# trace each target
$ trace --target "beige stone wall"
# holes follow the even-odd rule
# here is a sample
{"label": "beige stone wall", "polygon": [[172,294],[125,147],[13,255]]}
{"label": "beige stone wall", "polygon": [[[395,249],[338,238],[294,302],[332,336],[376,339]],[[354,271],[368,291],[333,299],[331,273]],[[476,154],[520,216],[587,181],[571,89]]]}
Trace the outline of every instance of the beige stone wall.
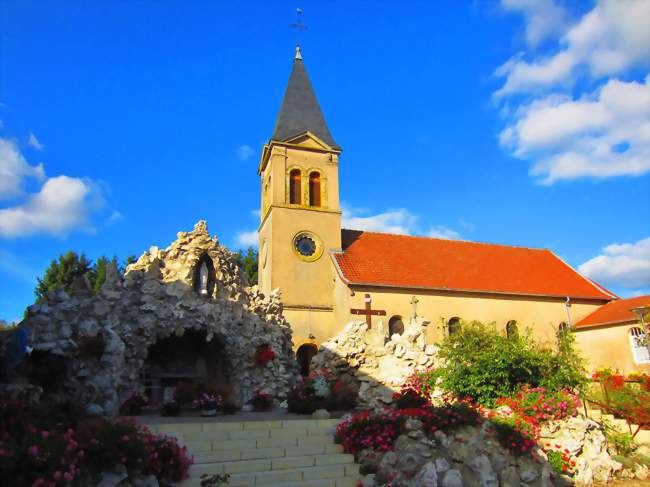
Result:
{"label": "beige stone wall", "polygon": [[640,327],[639,323],[625,325],[596,327],[576,330],[575,334],[577,347],[583,357],[588,360],[588,367],[590,371],[606,367],[617,369],[624,374],[645,372],[650,373],[650,364],[635,364],[628,332],[633,326]]}
{"label": "beige stone wall", "polygon": [[[262,216],[259,231],[259,284],[261,291],[267,294],[280,287],[286,316],[291,318],[295,332],[294,341],[308,340],[311,326],[322,341],[328,337],[333,324],[333,271],[329,251],[341,249],[341,234],[338,181],[338,153],[323,146],[314,138],[306,135],[289,143],[273,143],[265,148],[261,161],[262,205]],[[293,242],[296,234],[306,231],[311,233],[318,242],[322,253],[318,259],[311,261],[300,256],[294,248]],[[289,204],[288,175],[292,168],[299,168],[303,175],[301,187],[302,200],[300,204]],[[313,170],[321,173],[321,207],[309,207],[308,176]]]}
{"label": "beige stone wall", "polygon": [[332,330],[335,322],[333,310],[313,309],[301,309],[284,307],[283,315],[291,325],[293,332],[293,342],[294,350],[297,350],[302,344],[311,343],[318,345],[332,336]]}
{"label": "beige stone wall", "polygon": [[[354,288],[356,294],[349,299],[349,304],[355,308],[363,308],[365,292],[371,295],[373,309],[386,310],[387,315],[384,322],[386,327],[391,316],[400,315],[404,323],[413,316],[413,308],[410,302],[414,295],[418,297],[417,314],[432,322],[427,329],[427,343],[439,342],[445,335],[447,321],[455,316],[466,321],[476,320],[486,323],[496,323],[498,329],[505,330],[506,323],[511,320],[515,320],[520,332],[530,327],[536,339],[543,342],[551,342],[555,340],[555,333],[560,323],[567,321],[566,307],[563,299],[538,298],[514,296],[503,296],[473,293],[424,291],[420,290],[399,290],[383,288]],[[595,310],[601,303],[573,302],[570,309],[573,323]],[[347,321],[360,318],[350,315]],[[374,316],[373,321],[379,319]]]}
{"label": "beige stone wall", "polygon": [[[427,329],[426,343],[437,343],[445,337],[447,321],[455,316],[466,321],[477,320],[486,323],[496,323],[497,327],[505,332],[506,322],[515,320],[520,331],[530,328],[536,340],[547,343],[555,343],[555,334],[561,322],[568,322],[564,299],[539,298],[454,292],[439,292],[419,290],[406,290],[371,287],[348,287],[338,276],[332,266],[330,281],[332,285],[329,292],[332,297],[331,312],[286,309],[284,314],[294,329],[294,347],[309,341],[319,344],[341,331],[345,325],[351,321],[365,320],[363,316],[353,315],[348,311],[352,308],[365,308],[364,297],[368,292],[372,299],[372,308],[386,311],[386,317],[373,317],[373,324],[381,320],[387,330],[389,318],[398,314],[405,324],[413,315],[412,296],[418,296],[417,314],[431,322]],[[573,301],[570,310],[572,322],[576,322],[598,308],[603,302]],[[308,340],[308,327],[316,339]],[[290,303],[283,290],[283,303]],[[316,290],[315,282],[311,285]]]}

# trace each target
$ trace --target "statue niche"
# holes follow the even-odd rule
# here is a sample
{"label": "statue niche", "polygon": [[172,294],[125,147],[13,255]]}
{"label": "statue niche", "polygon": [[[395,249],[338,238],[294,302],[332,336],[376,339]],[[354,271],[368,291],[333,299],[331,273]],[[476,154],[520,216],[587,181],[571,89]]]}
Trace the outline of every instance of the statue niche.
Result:
{"label": "statue niche", "polygon": [[214,296],[216,289],[216,274],[212,260],[208,254],[203,254],[195,266],[193,273],[193,288],[198,295],[202,296]]}

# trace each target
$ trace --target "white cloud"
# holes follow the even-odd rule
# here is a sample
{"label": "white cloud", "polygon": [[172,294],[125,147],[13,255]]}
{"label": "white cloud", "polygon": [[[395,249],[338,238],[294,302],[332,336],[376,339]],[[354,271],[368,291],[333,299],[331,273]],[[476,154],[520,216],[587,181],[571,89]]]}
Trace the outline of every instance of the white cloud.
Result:
{"label": "white cloud", "polygon": [[526,41],[531,46],[536,46],[548,38],[563,33],[566,27],[566,12],[561,6],[556,4],[553,0],[501,0],[501,6],[506,10],[519,12],[525,17],[526,25]]}
{"label": "white cloud", "polygon": [[[559,48],[555,54],[538,57],[531,61],[525,60],[521,53],[512,58],[495,71],[497,76],[506,78],[504,84],[495,94],[496,98],[523,92],[527,93],[547,89],[560,84],[572,83],[583,67],[593,79],[620,74],[633,67],[646,67],[650,65],[650,31],[647,20],[650,16],[650,3],[646,0],[601,0],[558,40]],[[516,0],[514,4],[527,3],[520,0]],[[526,13],[531,9],[518,8]]]}
{"label": "white cloud", "polygon": [[35,166],[30,165],[25,159],[17,146],[12,140],[5,138],[0,138],[0,200],[20,196],[23,191],[22,187],[24,178],[34,178],[41,182],[45,177],[44,169],[42,164]]}
{"label": "white cloud", "polygon": [[618,286],[629,289],[636,288],[650,287],[650,236],[635,243],[613,244],[606,246],[601,254],[587,261],[578,267],[580,272],[597,282],[612,286]]}
{"label": "white cloud", "polygon": [[48,179],[38,193],[31,194],[25,203],[14,207],[0,209],[0,237],[21,237],[41,233],[60,236],[78,228],[88,231],[93,230],[90,220],[90,215],[104,204],[99,188],[91,182],[65,176],[59,176]]}
{"label": "white cloud", "polygon": [[407,235],[419,235],[437,238],[452,239],[461,239],[460,233],[441,225],[432,227],[427,231],[422,231],[418,226],[419,217],[408,210],[403,208],[395,209],[390,209],[386,212],[372,215],[368,209],[350,208],[343,205],[342,212],[342,227],[348,229],[385,233]]}
{"label": "white cloud", "polygon": [[123,219],[123,215],[120,212],[116,211],[112,211],[110,215],[108,217],[106,221],[106,225],[111,225]]}
{"label": "white cloud", "polygon": [[458,232],[443,226],[436,226],[427,232],[426,236],[435,238],[451,240],[457,240],[461,239],[461,235]]}
{"label": "white cloud", "polygon": [[254,155],[254,150],[251,146],[247,145],[241,145],[237,150],[237,156],[240,160],[244,161],[249,159],[250,158]]}
{"label": "white cloud", "polygon": [[418,217],[410,212],[406,209],[397,209],[386,211],[388,212],[367,216],[360,216],[359,213],[365,213],[365,210],[353,209],[346,209],[344,206],[342,217],[342,227],[348,229],[361,230],[386,233],[410,235],[417,232],[417,223]]}
{"label": "white cloud", "polygon": [[[36,234],[47,234],[57,236],[63,236],[76,229],[91,232],[95,230],[90,219],[93,215],[107,206],[104,199],[105,190],[100,184],[89,179],[83,179],[62,175],[51,178],[46,178],[43,164],[35,166],[29,164],[14,140],[0,137],[0,199],[17,199],[4,207],[0,207],[0,238],[24,237]],[[29,177],[40,183],[37,190],[26,193],[23,187]],[[31,132],[27,144],[39,150],[44,148]],[[108,225],[122,216],[116,211],[107,220]]]}
{"label": "white cloud", "polygon": [[235,235],[235,244],[239,246],[246,247],[258,247],[258,232],[255,230],[252,231],[244,231],[240,232]]}
{"label": "white cloud", "polygon": [[510,150],[515,157],[535,160],[531,172],[547,185],[562,179],[573,179],[586,177],[603,178],[626,175],[639,175],[650,171],[650,74],[643,83],[611,80],[594,93],[575,100],[563,95],[551,95],[520,107],[509,126],[502,131],[499,138],[502,146]]}
{"label": "white cloud", "polygon": [[28,145],[39,151],[44,149],[43,145],[36,137],[31,131],[29,134],[28,141]]}
{"label": "white cloud", "polygon": [[[650,74],[643,80],[628,79],[630,72],[638,74],[638,68],[650,67],[650,30],[647,24],[650,13],[650,0],[599,0],[594,7],[566,29],[566,33],[558,38],[556,52],[528,59],[528,53],[519,53],[496,70],[496,75],[505,78],[504,85],[493,95],[501,102],[500,113],[506,123],[499,135],[500,144],[514,156],[531,162],[530,174],[543,184],[552,184],[558,181],[585,178],[603,179],[620,176],[636,176],[650,172]],[[551,19],[551,0],[502,0],[503,7],[524,13],[528,28],[536,15]]]}

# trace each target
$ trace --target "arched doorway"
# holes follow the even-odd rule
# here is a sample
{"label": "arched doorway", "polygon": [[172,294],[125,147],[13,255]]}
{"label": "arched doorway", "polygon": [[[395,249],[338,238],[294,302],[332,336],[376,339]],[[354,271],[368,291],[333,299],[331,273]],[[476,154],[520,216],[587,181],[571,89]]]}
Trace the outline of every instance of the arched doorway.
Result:
{"label": "arched doorway", "polygon": [[310,364],[313,357],[317,353],[317,349],[316,345],[309,343],[301,345],[297,350],[296,356],[300,369],[301,375],[305,377],[309,375],[310,369]]}
{"label": "arched doorway", "polygon": [[181,383],[202,383],[211,387],[225,390],[231,386],[231,374],[230,363],[227,357],[224,344],[215,337],[211,341],[207,341],[205,331],[191,330],[186,330],[182,336],[172,335],[161,339],[149,347],[144,369],[147,393],[151,399],[150,404],[156,406],[173,399],[174,388]]}
{"label": "arched doorway", "polygon": [[390,318],[388,326],[389,330],[389,337],[391,337],[395,334],[402,335],[404,332],[404,325],[401,316],[395,315]]}

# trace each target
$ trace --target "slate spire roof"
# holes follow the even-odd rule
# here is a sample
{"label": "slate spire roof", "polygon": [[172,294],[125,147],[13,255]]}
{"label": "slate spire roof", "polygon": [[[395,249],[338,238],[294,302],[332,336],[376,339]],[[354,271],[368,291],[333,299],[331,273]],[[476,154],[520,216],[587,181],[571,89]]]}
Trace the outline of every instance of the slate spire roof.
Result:
{"label": "slate spire roof", "polygon": [[330,133],[305,68],[299,46],[298,45],[291,73],[271,140],[283,141],[300,134],[309,131],[334,149],[341,150]]}

